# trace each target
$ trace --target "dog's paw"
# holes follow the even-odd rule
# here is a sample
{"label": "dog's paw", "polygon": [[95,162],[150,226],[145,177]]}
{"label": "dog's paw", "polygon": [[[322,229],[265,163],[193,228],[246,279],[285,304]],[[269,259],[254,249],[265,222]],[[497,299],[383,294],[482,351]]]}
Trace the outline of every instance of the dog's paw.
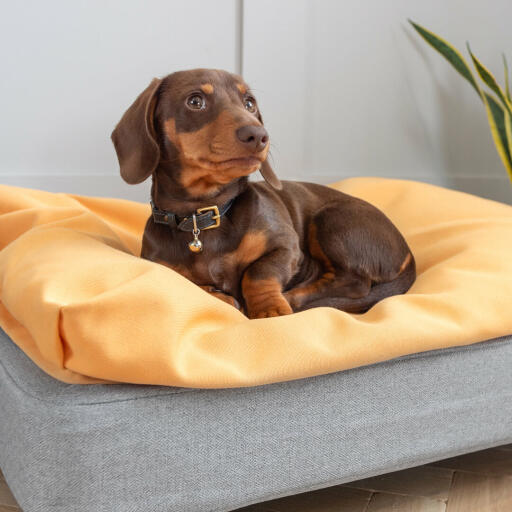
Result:
{"label": "dog's paw", "polygon": [[287,301],[292,309],[293,310],[297,309],[301,306],[304,301],[304,294],[301,293],[296,290],[298,289],[294,289],[284,293],[284,296]]}
{"label": "dog's paw", "polygon": [[252,309],[248,308],[248,314],[249,318],[253,319],[257,319],[274,317],[287,315],[294,313],[291,307],[284,297],[279,298],[281,299],[270,304],[266,304],[264,308],[254,308]]}

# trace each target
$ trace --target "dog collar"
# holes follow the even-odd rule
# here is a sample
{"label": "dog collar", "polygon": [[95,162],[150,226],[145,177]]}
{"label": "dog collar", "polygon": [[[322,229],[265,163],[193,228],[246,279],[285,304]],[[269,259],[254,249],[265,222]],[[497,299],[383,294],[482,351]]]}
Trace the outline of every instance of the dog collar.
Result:
{"label": "dog collar", "polygon": [[180,217],[174,213],[166,210],[157,209],[152,200],[150,202],[152,210],[153,221],[158,224],[165,224],[172,228],[176,228],[182,231],[194,232],[194,225],[193,216],[195,216],[197,228],[201,230],[213,229],[219,227],[221,217],[225,215],[232,205],[235,199],[232,199],[220,208],[216,205],[199,208],[194,213],[184,217]]}
{"label": "dog collar", "polygon": [[199,239],[199,234],[201,230],[213,229],[220,226],[221,217],[225,215],[233,204],[234,200],[233,198],[220,208],[216,205],[209,206],[197,209],[194,213],[181,218],[173,212],[158,209],[151,200],[152,215],[154,223],[167,225],[171,228],[176,228],[182,231],[192,232],[194,237],[193,241],[189,243],[189,249],[193,252],[197,253],[202,251],[202,243]]}

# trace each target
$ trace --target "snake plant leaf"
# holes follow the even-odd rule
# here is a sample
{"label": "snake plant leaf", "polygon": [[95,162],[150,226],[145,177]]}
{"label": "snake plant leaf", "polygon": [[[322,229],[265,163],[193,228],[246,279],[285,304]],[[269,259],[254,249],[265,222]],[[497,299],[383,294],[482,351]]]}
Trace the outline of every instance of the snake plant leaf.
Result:
{"label": "snake plant leaf", "polygon": [[471,57],[476,68],[478,73],[484,82],[488,85],[490,89],[494,91],[508,110],[508,112],[512,114],[512,105],[501,88],[492,74],[479,60],[472,52],[468,43],[467,45],[468,51]]}
{"label": "snake plant leaf", "polygon": [[[512,117],[509,113],[509,112],[505,110],[504,112],[505,116],[505,123],[506,135],[508,146],[511,163],[512,163]],[[511,171],[508,167],[507,170],[509,173],[509,177],[512,183],[512,173]]]}
{"label": "snake plant leaf", "polygon": [[412,21],[413,20],[408,20],[411,24],[424,40],[445,57],[462,76],[467,79],[479,95],[481,94],[469,66],[466,62],[464,58],[457,49],[437,35]]}
{"label": "snake plant leaf", "polygon": [[505,90],[508,100],[512,102],[512,99],[510,91],[509,80],[509,72],[507,60],[505,54],[502,54],[504,66],[505,82]]}
{"label": "snake plant leaf", "polygon": [[490,94],[483,92],[482,97],[486,110],[492,136],[499,155],[509,175],[510,180],[512,181],[512,147],[510,143],[512,140],[512,131],[511,120],[509,112],[500,105]]}

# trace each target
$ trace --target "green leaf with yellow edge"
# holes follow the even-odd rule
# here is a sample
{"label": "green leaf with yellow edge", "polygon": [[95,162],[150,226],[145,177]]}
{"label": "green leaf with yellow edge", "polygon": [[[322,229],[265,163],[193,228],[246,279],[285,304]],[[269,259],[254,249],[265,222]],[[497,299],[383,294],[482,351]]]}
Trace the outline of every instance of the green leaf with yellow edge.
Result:
{"label": "green leaf with yellow edge", "polygon": [[[512,163],[512,117],[507,110],[504,112],[505,116],[505,126],[507,142],[508,143],[509,155],[511,161]],[[512,183],[512,174],[511,170],[507,168],[509,175],[510,180]]]}
{"label": "green leaf with yellow edge", "polygon": [[505,90],[508,100],[512,102],[512,99],[510,91],[509,80],[509,73],[507,60],[505,54],[502,54],[504,66],[505,82]]}
{"label": "green leaf with yellow edge", "polygon": [[[449,61],[452,65],[462,76],[468,80],[483,101],[485,108],[492,136],[499,155],[512,181],[512,126],[511,115],[507,108],[504,109],[494,97],[482,90],[474,78],[471,69],[460,52],[449,43],[438,36],[410,20],[410,23],[423,38],[428,43]],[[504,59],[507,77],[506,81],[507,99],[510,103],[510,96],[508,84],[508,70]],[[478,66],[474,59],[475,64],[478,71]]]}
{"label": "green leaf with yellow edge", "polygon": [[[510,125],[510,113],[502,107],[492,96],[484,92],[482,97],[486,110],[492,136],[499,155],[512,181],[512,164],[510,139],[512,139],[512,128]],[[510,135],[506,132],[508,131]]]}
{"label": "green leaf with yellow edge", "polygon": [[474,63],[478,73],[484,82],[488,85],[490,89],[494,91],[503,103],[507,109],[509,113],[512,113],[512,105],[501,88],[492,74],[478,59],[472,52],[468,42],[467,47],[468,51]]}
{"label": "green leaf with yellow edge", "polygon": [[428,43],[449,61],[452,65],[463,77],[467,79],[480,96],[481,94],[479,88],[472,74],[471,69],[459,51],[449,43],[437,35],[429,31],[411,20],[408,20],[415,29],[423,38]]}

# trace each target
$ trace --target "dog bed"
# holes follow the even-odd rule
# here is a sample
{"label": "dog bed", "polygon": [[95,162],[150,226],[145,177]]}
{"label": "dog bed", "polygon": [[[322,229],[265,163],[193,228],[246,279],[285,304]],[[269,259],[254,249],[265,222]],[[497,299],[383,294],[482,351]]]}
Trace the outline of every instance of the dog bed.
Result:
{"label": "dog bed", "polygon": [[164,266],[138,258],[143,229],[150,206],[121,200],[90,198],[0,186],[0,324],[21,349],[50,375],[72,384],[111,381],[205,388],[251,386],[319,375],[378,362],[418,352],[473,343],[512,333],[512,208],[506,205],[420,183],[372,178],[355,178],[333,185],[340,190],[367,200],[383,210],[404,234],[417,260],[418,279],[407,294],[387,298],[362,315],[352,315],[329,308],[317,308],[289,316],[249,321],[241,312],[202,291],[194,284]]}
{"label": "dog bed", "polygon": [[119,384],[82,386],[58,382],[41,371],[0,330],[0,464],[9,485],[24,512],[222,512],[253,503],[385,473],[460,454],[512,442],[512,336],[467,346],[422,353],[334,374],[264,386],[236,389],[204,390]]}

